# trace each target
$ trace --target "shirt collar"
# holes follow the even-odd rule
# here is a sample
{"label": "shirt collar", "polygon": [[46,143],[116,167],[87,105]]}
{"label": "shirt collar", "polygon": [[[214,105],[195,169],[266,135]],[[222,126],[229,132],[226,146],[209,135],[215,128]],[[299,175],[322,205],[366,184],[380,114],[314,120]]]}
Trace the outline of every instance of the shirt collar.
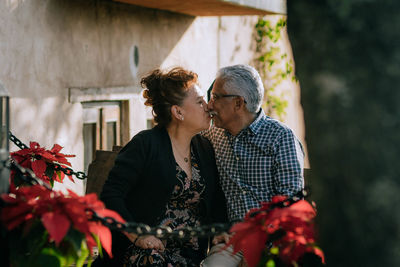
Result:
{"label": "shirt collar", "polygon": [[[257,114],[257,116],[255,120],[247,127],[241,130],[239,134],[237,136],[243,135],[245,134],[256,135],[260,130],[263,124],[262,121],[267,117],[262,109],[260,109],[260,110]],[[228,130],[225,130],[225,135],[229,137],[231,137],[231,135]]]}
{"label": "shirt collar", "polygon": [[[256,135],[260,130],[263,124],[262,122],[265,118],[266,116],[263,110],[261,109],[258,113],[256,118],[247,128],[251,134]],[[246,130],[245,128],[244,130]]]}

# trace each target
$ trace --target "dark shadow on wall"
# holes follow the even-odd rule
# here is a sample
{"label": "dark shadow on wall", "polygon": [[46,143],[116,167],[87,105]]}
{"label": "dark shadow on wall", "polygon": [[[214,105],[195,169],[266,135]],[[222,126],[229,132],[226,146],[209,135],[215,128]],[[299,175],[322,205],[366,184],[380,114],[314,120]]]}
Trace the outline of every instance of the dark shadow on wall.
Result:
{"label": "dark shadow on wall", "polygon": [[[176,45],[193,22],[195,17],[171,12],[152,9],[104,0],[99,1],[65,0],[63,1],[51,1],[48,6],[46,19],[50,30],[56,35],[62,32],[60,43],[62,55],[59,59],[66,60],[62,64],[66,76],[61,80],[68,86],[93,85],[116,86],[130,84],[137,81],[132,78],[129,62],[130,50],[136,45],[138,64],[137,68],[139,77],[151,69],[159,66],[165,59]],[[87,80],[88,72],[92,75],[93,81]],[[95,74],[89,70],[96,70]]]}
{"label": "dark shadow on wall", "polygon": [[[79,127],[74,119],[64,119],[66,115],[73,111],[73,106],[67,102],[69,87],[112,87],[138,85],[142,75],[161,65],[193,22],[195,17],[104,0],[34,0],[22,3],[10,13],[10,18],[14,20],[16,40],[12,61],[17,63],[15,69],[20,70],[7,84],[13,98],[29,99],[33,112],[46,121],[46,125],[52,125],[51,129],[46,129],[47,139],[58,135],[62,131]],[[26,108],[13,106],[12,118],[18,118],[26,112]],[[36,126],[30,125],[22,126],[20,122],[13,121],[14,128],[19,130]],[[80,143],[82,138],[79,133],[74,136],[69,136],[71,142]],[[44,98],[54,98],[50,104],[44,107],[42,102]],[[45,139],[33,136],[31,140]],[[14,72],[11,66],[7,72]],[[22,134],[30,137],[26,132]]]}

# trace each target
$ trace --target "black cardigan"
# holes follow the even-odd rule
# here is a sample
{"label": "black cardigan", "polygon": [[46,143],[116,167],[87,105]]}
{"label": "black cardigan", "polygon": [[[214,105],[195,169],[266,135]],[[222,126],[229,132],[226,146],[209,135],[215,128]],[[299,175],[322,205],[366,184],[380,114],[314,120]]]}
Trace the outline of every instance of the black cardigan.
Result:
{"label": "black cardigan", "polygon": [[[177,182],[176,175],[176,165],[169,136],[165,128],[157,126],[150,130],[145,130],[135,135],[129,143],[119,152],[114,165],[104,185],[101,196],[107,208],[117,211],[125,220],[143,223],[154,226],[158,218],[163,212]],[[200,174],[205,179],[205,189],[203,197],[204,201],[202,206],[203,224],[227,221],[225,198],[221,189],[213,149],[209,141],[200,135],[196,135],[190,142],[199,164]],[[113,243],[113,253],[115,248],[120,245]],[[112,240],[117,243],[123,240]]]}

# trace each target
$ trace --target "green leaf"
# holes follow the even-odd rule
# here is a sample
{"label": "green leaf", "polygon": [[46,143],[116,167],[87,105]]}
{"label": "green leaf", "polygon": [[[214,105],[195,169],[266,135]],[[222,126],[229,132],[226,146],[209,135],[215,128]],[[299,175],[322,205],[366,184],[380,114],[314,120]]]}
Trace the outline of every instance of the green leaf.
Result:
{"label": "green leaf", "polygon": [[62,177],[61,176],[61,171],[59,170],[57,172],[56,170],[57,177],[58,175],[60,182]]}
{"label": "green leaf", "polygon": [[60,245],[59,247],[59,251],[61,252],[64,257],[65,261],[65,264],[68,265],[72,264],[76,262],[78,258],[78,254],[80,253],[79,249],[76,249],[70,240],[63,240]]}
{"label": "green leaf", "polygon": [[89,257],[87,263],[86,267],[91,267],[91,265],[93,262],[94,261],[92,257]]}
{"label": "green leaf", "polygon": [[19,266],[35,266],[35,259],[40,253],[40,252],[45,245],[48,244],[48,234],[45,230],[41,223],[39,219],[34,219],[31,224],[29,228],[18,227],[18,228],[8,232],[8,245],[10,253],[9,257],[12,265]]}
{"label": "green leaf", "polygon": [[40,252],[43,248],[45,246],[49,244],[48,237],[48,233],[47,231],[39,220],[35,220],[33,224],[31,229],[23,239],[19,239],[18,242],[26,244],[26,247],[31,255],[35,256],[40,253]]}
{"label": "green leaf", "polygon": [[102,257],[103,257],[102,248],[100,240],[98,236],[94,234],[91,235],[94,237],[94,238],[96,242],[98,248],[99,256]]}
{"label": "green leaf", "polygon": [[282,39],[282,31],[287,24],[287,19],[284,17],[280,18],[277,22],[273,23],[269,16],[259,17],[255,27],[257,32],[256,37],[256,53],[260,56],[256,59],[258,63],[256,66],[264,82],[266,101],[262,104],[267,114],[277,115],[281,118],[286,114],[285,109],[288,105],[286,100],[272,95],[276,88],[285,80],[291,78],[293,81],[294,63],[289,59],[287,54],[282,52],[279,45],[273,45]]}
{"label": "green leaf", "polygon": [[52,178],[52,177],[54,173],[54,169],[52,165],[48,164],[46,169],[45,174],[47,177]]}
{"label": "green leaf", "polygon": [[275,61],[270,59],[269,61],[268,59],[269,65],[270,66],[272,66],[275,62]]}
{"label": "green leaf", "polygon": [[66,236],[65,235],[65,240],[67,240],[72,244],[74,249],[77,251],[79,251],[80,250],[82,245],[82,241],[85,240],[85,235],[72,227],[70,227],[70,228]]}
{"label": "green leaf", "polygon": [[273,259],[269,259],[265,265],[265,267],[275,267],[276,265],[275,266],[275,261]]}
{"label": "green leaf", "polygon": [[270,253],[274,255],[278,255],[279,253],[279,248],[277,247],[273,247],[270,249]]}
{"label": "green leaf", "polygon": [[66,266],[66,261],[63,255],[55,248],[43,248],[41,252],[37,258],[37,263],[41,263],[41,266],[52,267]]}
{"label": "green leaf", "polygon": [[[76,262],[76,266],[78,267],[82,267],[86,259],[88,258],[89,254],[89,250],[88,248],[85,240],[82,240],[80,249],[80,253],[79,257]],[[91,262],[90,263],[91,265]]]}

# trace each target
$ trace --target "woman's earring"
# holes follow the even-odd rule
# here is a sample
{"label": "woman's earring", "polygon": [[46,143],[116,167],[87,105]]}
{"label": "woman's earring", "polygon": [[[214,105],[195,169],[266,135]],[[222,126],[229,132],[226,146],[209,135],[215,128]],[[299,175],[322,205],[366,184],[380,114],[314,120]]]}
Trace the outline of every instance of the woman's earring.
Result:
{"label": "woman's earring", "polygon": [[180,119],[183,121],[184,120],[184,116],[182,115]]}

